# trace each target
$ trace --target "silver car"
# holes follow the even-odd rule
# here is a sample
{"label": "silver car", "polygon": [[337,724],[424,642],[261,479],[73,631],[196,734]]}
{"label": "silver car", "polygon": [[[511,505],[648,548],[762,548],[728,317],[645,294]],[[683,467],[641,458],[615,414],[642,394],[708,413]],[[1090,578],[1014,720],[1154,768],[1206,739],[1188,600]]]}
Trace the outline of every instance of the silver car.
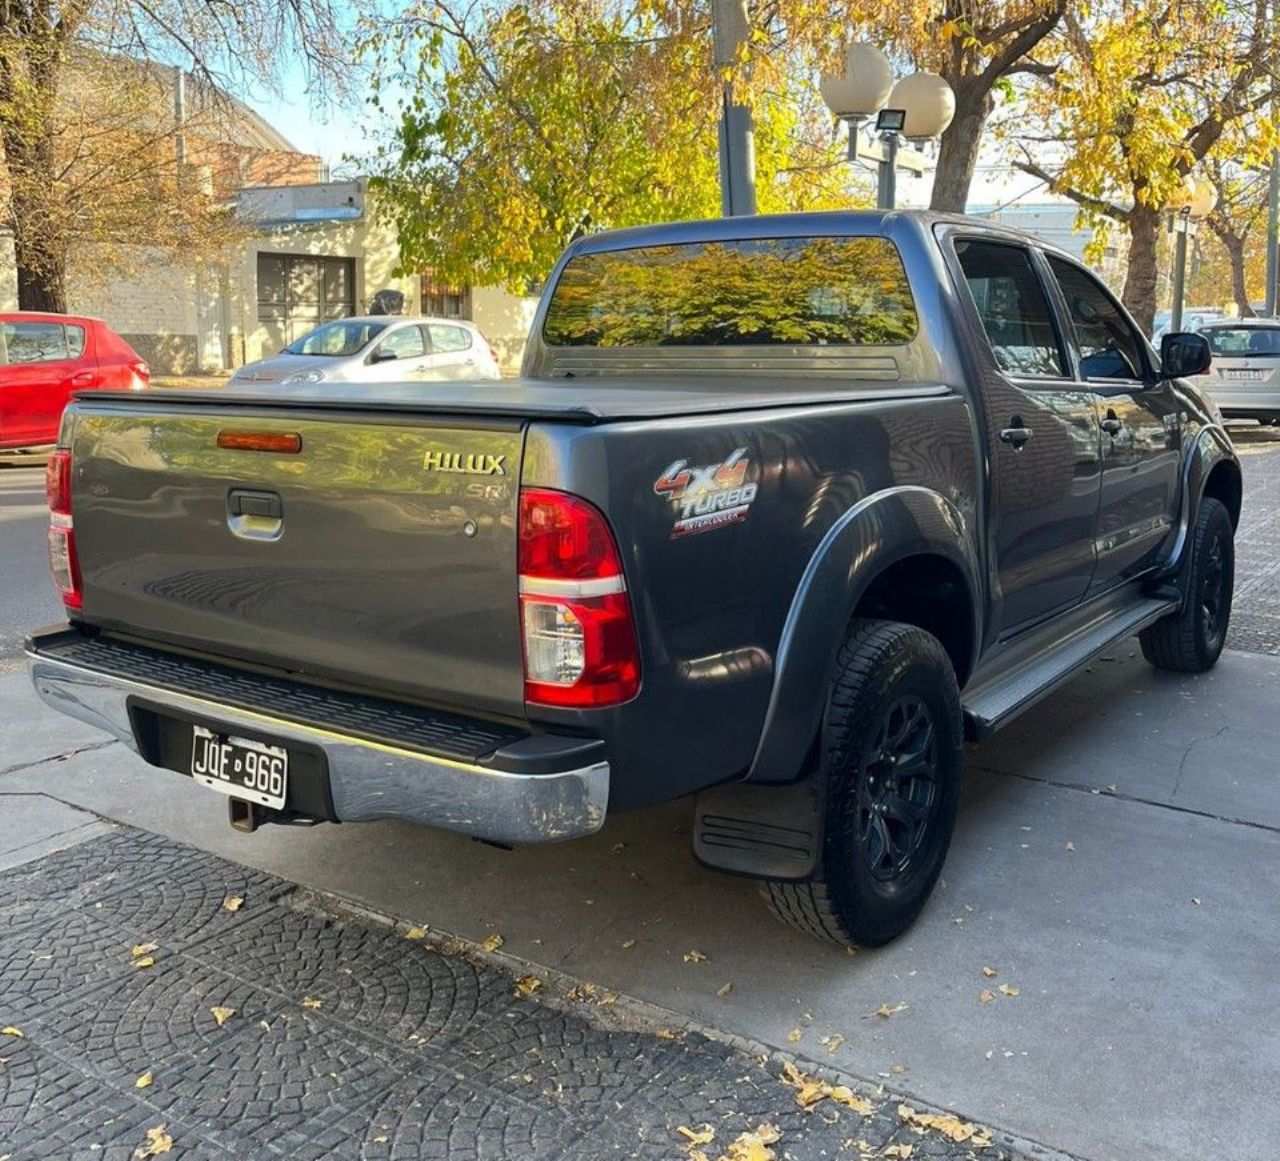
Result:
{"label": "silver car", "polygon": [[324,324],[288,345],[280,354],[239,367],[230,381],[234,384],[293,384],[327,382],[376,382],[499,379],[501,374],[495,353],[478,329],[471,323],[456,319],[424,317],[370,316],[338,319]]}
{"label": "silver car", "polygon": [[1212,361],[1209,372],[1195,381],[1212,397],[1226,418],[1252,418],[1264,423],[1280,423],[1280,321],[1272,317],[1213,321],[1198,332],[1209,342]]}

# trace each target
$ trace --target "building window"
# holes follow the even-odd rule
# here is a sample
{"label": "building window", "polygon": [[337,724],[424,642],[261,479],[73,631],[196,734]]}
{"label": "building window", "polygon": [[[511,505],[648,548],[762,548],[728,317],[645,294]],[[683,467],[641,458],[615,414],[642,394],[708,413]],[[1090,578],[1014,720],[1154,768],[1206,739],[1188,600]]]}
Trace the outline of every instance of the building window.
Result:
{"label": "building window", "polygon": [[470,287],[451,286],[435,280],[431,274],[424,274],[421,278],[421,297],[423,314],[431,317],[470,319],[472,308]]}
{"label": "building window", "polygon": [[282,348],[328,320],[353,315],[355,311],[355,260],[351,258],[261,253],[257,257],[257,281],[258,319],[269,334],[267,350]]}

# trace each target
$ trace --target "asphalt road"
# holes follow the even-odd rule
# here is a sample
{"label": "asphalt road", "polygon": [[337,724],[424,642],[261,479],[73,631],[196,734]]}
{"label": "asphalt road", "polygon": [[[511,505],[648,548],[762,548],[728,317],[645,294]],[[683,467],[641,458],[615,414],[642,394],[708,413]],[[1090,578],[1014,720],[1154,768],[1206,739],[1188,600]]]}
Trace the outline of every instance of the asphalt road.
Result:
{"label": "asphalt road", "polygon": [[25,461],[0,458],[0,674],[19,667],[23,637],[29,629],[61,620],[62,607],[53,590],[48,574],[45,543],[47,520],[45,503],[43,466],[17,466]]}

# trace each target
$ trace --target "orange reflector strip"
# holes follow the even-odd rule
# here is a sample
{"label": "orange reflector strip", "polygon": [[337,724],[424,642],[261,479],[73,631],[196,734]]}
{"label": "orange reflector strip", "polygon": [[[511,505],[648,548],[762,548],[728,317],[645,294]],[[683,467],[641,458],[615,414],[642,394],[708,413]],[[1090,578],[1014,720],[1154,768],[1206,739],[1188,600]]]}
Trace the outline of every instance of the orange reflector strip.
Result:
{"label": "orange reflector strip", "polygon": [[293,454],[300,452],[302,445],[301,435],[295,432],[229,431],[219,431],[217,438],[217,446],[223,449],[257,451]]}

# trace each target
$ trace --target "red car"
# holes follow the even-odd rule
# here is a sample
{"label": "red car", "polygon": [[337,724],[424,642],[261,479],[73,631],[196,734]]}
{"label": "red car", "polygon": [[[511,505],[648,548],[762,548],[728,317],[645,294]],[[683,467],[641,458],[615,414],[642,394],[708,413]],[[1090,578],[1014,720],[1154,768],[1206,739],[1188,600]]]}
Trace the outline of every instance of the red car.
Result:
{"label": "red car", "polygon": [[99,319],[24,311],[0,314],[0,450],[56,443],[61,414],[73,391],[94,388],[124,390],[145,388],[150,379],[149,365],[119,336]]}

